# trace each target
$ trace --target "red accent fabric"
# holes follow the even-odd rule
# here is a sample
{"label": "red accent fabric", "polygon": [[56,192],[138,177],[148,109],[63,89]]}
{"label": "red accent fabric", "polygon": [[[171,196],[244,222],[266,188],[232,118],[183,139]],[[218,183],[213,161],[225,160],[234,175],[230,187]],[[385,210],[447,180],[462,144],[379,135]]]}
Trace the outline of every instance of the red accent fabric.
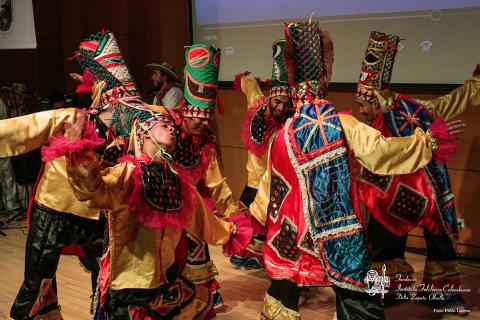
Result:
{"label": "red accent fabric", "polygon": [[244,71],[243,73],[236,74],[234,78],[233,85],[234,89],[238,91],[238,92],[242,92],[241,87],[241,79],[243,76],[247,76],[251,74],[252,73],[248,71]]}
{"label": "red accent fabric", "polygon": [[252,239],[253,231],[251,224],[250,216],[243,214],[238,215],[230,216],[229,221],[234,222],[237,228],[237,232],[234,236],[230,238],[229,242],[223,246],[223,251],[225,255],[230,256],[234,255],[243,251],[248,245]]}
{"label": "red accent fabric", "polygon": [[83,74],[82,80],[82,84],[77,85],[76,89],[76,93],[90,93],[92,92],[92,88],[94,84],[95,79],[95,75],[91,72],[89,68],[86,68]]}
{"label": "red accent fabric", "polygon": [[480,64],[477,64],[475,69],[472,75],[475,76],[479,76],[480,74]]}
{"label": "red accent fabric", "polygon": [[[417,226],[425,226],[432,234],[440,234],[442,231],[442,223],[434,202],[432,190],[429,182],[423,170],[419,170],[414,173],[402,175],[394,175],[387,189],[383,191],[373,185],[362,179],[360,183],[359,194],[360,198],[374,218],[391,232],[399,236],[404,235]],[[410,222],[392,215],[388,213],[396,194],[396,191],[400,184],[405,185],[426,197],[427,203],[424,210],[421,214],[419,220],[415,222]],[[370,126],[380,131],[386,137],[394,137],[384,121],[383,114],[379,112]]]}
{"label": "red accent fabric", "polygon": [[264,143],[260,145],[252,141],[251,136],[252,134],[250,130],[251,123],[256,113],[260,107],[268,103],[268,99],[263,96],[259,96],[247,112],[243,121],[242,126],[242,130],[241,135],[242,139],[245,144],[247,150],[253,153],[258,157],[263,156],[268,148],[269,143],[269,138],[273,132],[274,132],[283,124],[278,124],[272,119],[268,125],[267,123],[267,131],[265,134],[265,138]]}
{"label": "red accent fabric", "polygon": [[134,164],[136,168],[131,172],[131,177],[133,185],[133,190],[128,202],[129,209],[136,213],[138,221],[144,226],[148,228],[160,228],[171,227],[177,230],[185,229],[188,224],[191,215],[195,208],[195,188],[180,175],[178,177],[180,181],[180,188],[181,188],[183,204],[181,209],[176,212],[162,212],[154,209],[145,202],[143,198],[143,185],[142,176],[143,172],[140,165],[140,162],[131,155],[127,155],[118,159],[119,163],[130,162]]}
{"label": "red accent fabric", "polygon": [[187,252],[187,239],[185,233],[186,232],[182,232],[182,235],[181,235],[178,243],[175,249],[175,260],[179,269],[179,273],[182,273],[185,267],[187,260],[188,255]]}
{"label": "red accent fabric", "polygon": [[84,126],[81,139],[73,142],[68,141],[68,138],[63,135],[50,136],[49,141],[49,146],[43,146],[41,150],[42,156],[42,161],[46,162],[64,156],[68,153],[75,152],[84,149],[92,149],[103,144],[105,140],[103,138],[99,138],[95,129],[95,123],[92,121],[87,121]]}
{"label": "red accent fabric", "polygon": [[442,164],[446,163],[448,161],[451,154],[455,153],[456,149],[455,137],[449,133],[449,129],[447,124],[442,117],[438,117],[432,124],[429,129],[434,137],[437,139],[438,144],[438,148],[433,154],[433,158]]}

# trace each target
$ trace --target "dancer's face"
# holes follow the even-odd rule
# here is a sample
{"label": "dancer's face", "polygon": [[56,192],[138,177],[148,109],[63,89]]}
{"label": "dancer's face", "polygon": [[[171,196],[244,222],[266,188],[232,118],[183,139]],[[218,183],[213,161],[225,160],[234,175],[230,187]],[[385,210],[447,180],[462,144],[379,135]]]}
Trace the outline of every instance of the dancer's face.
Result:
{"label": "dancer's face", "polygon": [[194,117],[192,118],[185,118],[183,122],[183,125],[186,132],[192,135],[196,136],[200,136],[206,133],[208,129],[209,125],[209,120],[211,119],[203,118],[198,118]]}
{"label": "dancer's face", "polygon": [[269,107],[269,115],[276,120],[279,121],[283,120],[287,111],[288,111],[290,107],[291,109],[292,103],[291,99],[287,96],[279,95],[281,96],[276,96],[271,98],[270,100]]}
{"label": "dancer's face", "polygon": [[168,152],[172,152],[175,146],[176,139],[175,132],[174,128],[172,123],[168,122],[161,122],[154,125],[149,131],[150,137],[147,136],[146,139],[153,139],[163,148]]}
{"label": "dancer's face", "polygon": [[359,112],[364,116],[366,124],[371,124],[375,118],[378,106],[378,102],[376,100],[373,104],[359,99],[356,100],[358,107],[359,105]]}

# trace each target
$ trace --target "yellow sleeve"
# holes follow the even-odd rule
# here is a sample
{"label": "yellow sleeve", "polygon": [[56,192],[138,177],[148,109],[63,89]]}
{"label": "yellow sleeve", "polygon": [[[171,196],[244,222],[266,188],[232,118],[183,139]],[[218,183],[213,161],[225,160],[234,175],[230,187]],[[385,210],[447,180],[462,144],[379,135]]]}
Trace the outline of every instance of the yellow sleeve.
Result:
{"label": "yellow sleeve", "polygon": [[270,200],[271,171],[271,169],[267,167],[267,169],[261,179],[260,182],[257,193],[254,200],[250,205],[249,210],[251,214],[261,225],[265,225],[266,222],[268,205]]}
{"label": "yellow sleeve", "polygon": [[207,170],[204,177],[205,184],[209,190],[213,200],[219,212],[219,216],[225,217],[229,217],[232,213],[238,212],[238,203],[234,201],[231,189],[229,187],[225,177],[222,174],[219,167],[219,158],[218,151],[214,150]]}
{"label": "yellow sleeve", "polygon": [[268,205],[270,200],[271,171],[269,164],[270,158],[269,160],[272,145],[278,133],[278,131],[270,137],[268,149],[266,157],[265,166],[266,166],[265,171],[259,182],[258,189],[257,193],[254,200],[250,205],[249,210],[251,214],[260,224],[265,225],[267,216]]}
{"label": "yellow sleeve", "polygon": [[114,210],[120,206],[126,206],[128,201],[128,196],[131,191],[129,183],[131,173],[135,165],[128,163],[122,163],[115,166],[107,168],[102,171],[100,169],[101,159],[92,151],[81,152],[75,152],[66,156],[68,178],[75,195],[79,201],[85,202],[89,207],[99,209]]}
{"label": "yellow sleeve", "polygon": [[242,76],[241,81],[241,89],[247,99],[247,105],[249,109],[259,97],[264,97],[260,88],[255,78],[256,77],[250,76],[252,75],[248,75],[246,76]]}
{"label": "yellow sleeve", "polygon": [[476,76],[466,80],[464,84],[445,95],[430,101],[424,101],[420,100],[432,113],[435,118],[441,116],[447,121],[462,113],[469,107],[476,106],[480,106],[480,77]]}
{"label": "yellow sleeve", "polygon": [[186,231],[203,241],[211,245],[222,245],[227,243],[230,238],[230,236],[234,229],[233,223],[221,219],[214,215],[206,205],[204,201],[200,195],[196,192],[195,196],[195,200],[197,203],[197,208],[195,212],[192,216],[187,227]]}
{"label": "yellow sleeve", "polygon": [[64,121],[73,121],[75,114],[78,109],[72,108],[60,109],[40,112],[18,117],[2,120],[0,122],[0,158],[5,157],[9,157],[25,153],[40,147],[47,142],[49,137],[63,128]]}
{"label": "yellow sleeve", "polygon": [[428,164],[431,160],[432,156],[432,151],[429,139],[430,135],[417,128],[412,136],[400,137],[386,138],[377,130],[367,125],[360,122],[353,116],[340,114],[339,117],[347,142],[360,164],[370,171],[380,175],[406,174],[414,172]]}
{"label": "yellow sleeve", "polygon": [[247,171],[247,185],[252,188],[258,189],[261,180],[266,170],[267,164],[267,152],[261,157],[256,156],[253,152],[248,151],[247,156],[247,163],[246,167]]}

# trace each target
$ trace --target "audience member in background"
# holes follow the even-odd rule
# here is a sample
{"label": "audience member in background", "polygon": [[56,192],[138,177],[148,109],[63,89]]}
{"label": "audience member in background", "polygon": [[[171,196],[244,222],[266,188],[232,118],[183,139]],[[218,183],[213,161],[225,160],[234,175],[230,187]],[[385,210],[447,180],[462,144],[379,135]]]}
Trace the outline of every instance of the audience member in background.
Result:
{"label": "audience member in background", "polygon": [[174,67],[170,64],[166,62],[162,62],[161,64],[155,63],[146,64],[146,67],[152,71],[151,79],[154,85],[153,90],[155,95],[152,104],[164,106],[169,109],[177,109],[180,101],[183,97],[183,87],[181,77],[176,72]]}
{"label": "audience member in background", "polygon": [[52,111],[54,109],[60,109],[65,107],[65,96],[62,92],[58,91],[54,91],[50,96],[49,98]]}

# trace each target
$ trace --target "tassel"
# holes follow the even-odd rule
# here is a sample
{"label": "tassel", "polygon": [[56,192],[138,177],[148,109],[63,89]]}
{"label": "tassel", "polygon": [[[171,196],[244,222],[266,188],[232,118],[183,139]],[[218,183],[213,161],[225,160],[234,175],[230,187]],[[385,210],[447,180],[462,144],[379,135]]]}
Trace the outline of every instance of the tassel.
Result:
{"label": "tassel", "polygon": [[224,115],[224,111],[223,104],[221,100],[220,95],[221,94],[217,93],[217,105],[219,114],[223,116]]}

